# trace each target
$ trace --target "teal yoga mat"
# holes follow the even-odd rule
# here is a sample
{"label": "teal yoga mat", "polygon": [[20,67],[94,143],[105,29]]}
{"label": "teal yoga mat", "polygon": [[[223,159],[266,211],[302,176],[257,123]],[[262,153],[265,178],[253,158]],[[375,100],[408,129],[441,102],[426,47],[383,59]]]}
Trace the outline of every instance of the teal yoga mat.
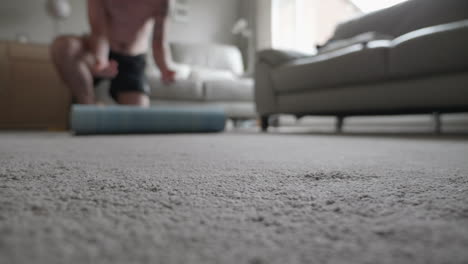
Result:
{"label": "teal yoga mat", "polygon": [[223,109],[215,107],[190,107],[168,106],[159,106],[148,108],[143,108],[131,106],[108,106],[74,105],[71,111],[71,130],[77,135],[106,134],[130,134],[134,133],[138,134],[155,133],[207,133],[220,132],[225,129],[226,115]]}

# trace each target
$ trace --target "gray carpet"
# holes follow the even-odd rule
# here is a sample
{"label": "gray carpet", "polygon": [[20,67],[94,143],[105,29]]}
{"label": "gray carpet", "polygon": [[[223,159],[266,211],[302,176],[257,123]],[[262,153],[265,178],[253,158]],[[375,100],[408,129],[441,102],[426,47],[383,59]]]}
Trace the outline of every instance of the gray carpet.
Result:
{"label": "gray carpet", "polygon": [[468,263],[468,138],[373,135],[283,134],[230,133],[210,135],[193,135],[72,137],[67,134],[35,133],[1,133],[0,138],[0,263],[237,263]]}

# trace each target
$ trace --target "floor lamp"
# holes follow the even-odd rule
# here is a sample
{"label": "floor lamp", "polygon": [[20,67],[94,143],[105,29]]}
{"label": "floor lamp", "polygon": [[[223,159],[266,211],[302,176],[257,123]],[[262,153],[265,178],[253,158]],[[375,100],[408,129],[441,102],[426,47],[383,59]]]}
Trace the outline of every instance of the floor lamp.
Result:
{"label": "floor lamp", "polygon": [[247,61],[248,59],[246,73],[249,76],[253,74],[254,70],[254,64],[253,60],[254,52],[253,33],[251,29],[250,30],[247,20],[244,18],[240,18],[234,25],[232,29],[232,34],[235,35],[239,35],[243,38],[244,38],[247,44]]}
{"label": "floor lamp", "polygon": [[60,21],[64,20],[70,16],[71,12],[71,6],[68,0],[47,0],[46,4],[46,8],[49,15],[53,20],[54,30],[55,37],[61,33],[60,30],[60,24],[59,26]]}

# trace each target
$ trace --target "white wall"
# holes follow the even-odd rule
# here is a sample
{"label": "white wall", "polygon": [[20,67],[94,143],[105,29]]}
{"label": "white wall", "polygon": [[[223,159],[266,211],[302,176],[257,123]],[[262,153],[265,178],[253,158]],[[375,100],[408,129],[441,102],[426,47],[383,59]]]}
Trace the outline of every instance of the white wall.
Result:
{"label": "white wall", "polygon": [[236,42],[236,38],[231,34],[232,27],[239,16],[239,0],[190,0],[190,14],[188,23],[181,23],[170,20],[168,28],[168,39],[174,41],[207,42],[223,43],[228,44],[233,44]]}
{"label": "white wall", "polygon": [[[47,14],[44,7],[46,0],[2,0],[0,3],[0,39],[5,40],[15,40],[18,34],[26,35],[31,42],[44,43],[48,43],[55,36],[53,23],[51,19]],[[60,26],[63,32],[77,34],[81,34],[87,31],[87,26],[86,19],[84,16],[86,8],[84,0],[71,0],[73,12],[71,16],[67,21],[63,22]]]}
{"label": "white wall", "polygon": [[[231,28],[238,17],[239,13],[239,0],[190,0],[190,8],[189,19],[187,23],[182,23],[170,20],[168,27],[168,39],[173,41],[196,42],[209,42],[233,44],[237,41],[231,33]],[[18,34],[23,34],[29,37],[31,42],[42,43],[49,43],[54,35],[54,29],[52,21],[47,15],[44,8],[46,0],[0,0],[0,40],[15,40]],[[86,0],[70,0],[72,7],[72,16],[67,20],[61,23],[60,28],[62,33],[81,34],[88,32],[88,28],[86,14]]]}
{"label": "white wall", "polygon": [[271,32],[272,20],[271,12],[272,4],[272,0],[240,0],[239,15],[241,17],[247,18],[251,27],[254,32],[254,40],[256,49],[259,50],[271,48],[272,36]]}

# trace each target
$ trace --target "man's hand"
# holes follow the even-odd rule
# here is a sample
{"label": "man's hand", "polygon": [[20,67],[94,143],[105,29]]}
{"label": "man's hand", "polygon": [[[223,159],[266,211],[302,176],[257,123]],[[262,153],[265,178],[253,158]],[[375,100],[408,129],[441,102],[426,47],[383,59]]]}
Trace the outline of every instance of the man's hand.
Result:
{"label": "man's hand", "polygon": [[163,83],[167,85],[170,84],[172,84],[175,80],[175,74],[177,74],[173,71],[168,69],[163,71],[161,69],[162,79]]}
{"label": "man's hand", "polygon": [[118,73],[118,63],[114,60],[96,60],[96,62],[93,69],[92,68],[93,75],[97,77],[108,78],[114,78]]}
{"label": "man's hand", "polygon": [[119,72],[119,64],[115,60],[111,60],[107,59],[108,54],[105,54],[105,57],[95,55],[90,52],[86,54],[83,58],[91,73],[95,77],[97,77],[109,79],[114,78]]}

